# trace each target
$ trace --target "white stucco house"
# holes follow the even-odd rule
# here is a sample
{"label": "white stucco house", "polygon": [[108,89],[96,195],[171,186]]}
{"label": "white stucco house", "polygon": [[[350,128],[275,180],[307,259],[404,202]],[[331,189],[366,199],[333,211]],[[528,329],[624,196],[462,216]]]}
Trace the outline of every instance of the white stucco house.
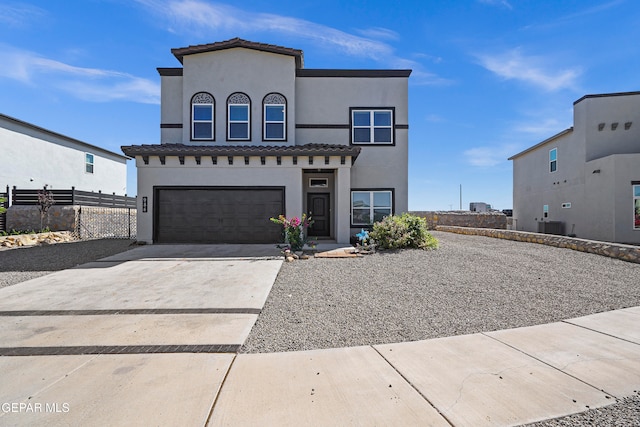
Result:
{"label": "white stucco house", "polygon": [[46,187],[56,189],[70,189],[75,186],[78,190],[108,193],[126,194],[126,180],[127,176],[126,165],[127,157],[122,155],[5,115],[0,113],[0,150],[3,160],[0,170],[0,192],[4,191],[7,186],[25,189],[33,189]]}
{"label": "white stucco house", "polygon": [[202,243],[273,243],[279,241],[282,230],[268,219],[282,214],[291,217],[309,213],[315,221],[309,233],[312,237],[348,243],[351,235],[386,215],[406,212],[408,207],[408,80],[411,70],[305,69],[301,50],[237,39],[171,50],[182,67],[157,69],[161,77],[161,144],[122,146],[123,153],[136,159],[138,182],[138,240],[153,243],[197,242]]}
{"label": "white stucco house", "polygon": [[567,129],[511,157],[513,161],[513,228],[518,230],[573,235],[582,238],[611,242],[640,244],[640,92],[604,94],[587,95],[574,102],[574,126]]}

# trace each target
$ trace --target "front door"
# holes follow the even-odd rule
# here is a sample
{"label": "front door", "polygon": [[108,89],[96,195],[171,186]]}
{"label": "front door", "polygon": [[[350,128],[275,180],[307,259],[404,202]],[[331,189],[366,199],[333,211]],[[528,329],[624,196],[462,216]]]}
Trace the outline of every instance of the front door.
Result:
{"label": "front door", "polygon": [[330,236],[330,193],[308,193],[307,198],[307,202],[308,214],[314,222],[308,230],[308,235],[312,237],[326,237]]}

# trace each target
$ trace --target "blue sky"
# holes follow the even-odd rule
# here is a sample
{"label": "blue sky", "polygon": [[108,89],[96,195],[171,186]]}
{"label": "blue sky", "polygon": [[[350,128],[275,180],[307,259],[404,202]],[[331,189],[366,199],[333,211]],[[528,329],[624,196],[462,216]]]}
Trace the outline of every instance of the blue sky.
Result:
{"label": "blue sky", "polygon": [[[640,91],[640,3],[636,0],[538,0],[392,1],[368,0],[282,1],[128,0],[0,1],[0,112],[51,130],[118,152],[121,145],[159,143],[159,77],[155,67],[179,67],[169,49],[239,37],[303,50],[306,68],[412,68],[409,86],[410,131],[409,210],[445,210],[459,208],[459,189],[462,184],[463,208],[471,202],[487,202],[499,209],[512,208],[512,164],[506,158],[571,126],[573,102],[586,94]],[[135,166],[128,165],[128,194],[135,194]]]}

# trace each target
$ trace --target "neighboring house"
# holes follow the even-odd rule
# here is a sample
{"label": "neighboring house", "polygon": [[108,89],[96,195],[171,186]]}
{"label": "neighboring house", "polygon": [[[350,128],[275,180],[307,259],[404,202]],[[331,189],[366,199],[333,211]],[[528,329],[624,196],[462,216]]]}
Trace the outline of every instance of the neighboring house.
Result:
{"label": "neighboring house", "polygon": [[0,151],[3,161],[0,167],[0,192],[4,191],[7,186],[28,189],[42,188],[67,189],[74,187],[79,190],[88,191],[100,191],[107,193],[126,194],[126,163],[127,157],[81,141],[2,114],[0,114]]}
{"label": "neighboring house", "polygon": [[411,70],[370,70],[304,69],[303,51],[237,39],[171,50],[183,67],[158,69],[161,79],[161,144],[122,147],[125,154],[136,159],[138,178],[138,240],[149,242],[272,243],[280,239],[282,229],[268,220],[281,214],[291,217],[309,213],[315,221],[309,235],[348,244],[351,236],[386,215],[406,212],[408,207],[408,81]]}
{"label": "neighboring house", "polygon": [[640,92],[586,95],[574,103],[574,126],[510,158],[513,162],[514,229],[528,231],[575,235],[580,238],[623,243],[640,243]]}

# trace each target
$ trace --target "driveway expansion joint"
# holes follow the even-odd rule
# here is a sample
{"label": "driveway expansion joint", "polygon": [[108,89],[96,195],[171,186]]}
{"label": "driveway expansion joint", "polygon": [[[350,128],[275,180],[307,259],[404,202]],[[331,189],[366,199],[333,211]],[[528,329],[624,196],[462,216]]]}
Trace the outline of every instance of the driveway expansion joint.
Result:
{"label": "driveway expansion joint", "polygon": [[36,356],[69,355],[104,354],[149,354],[172,353],[237,353],[240,349],[241,345],[233,344],[209,344],[207,345],[143,345],[121,346],[99,346],[95,345],[85,346],[43,347],[12,347],[0,348],[0,356]]}

